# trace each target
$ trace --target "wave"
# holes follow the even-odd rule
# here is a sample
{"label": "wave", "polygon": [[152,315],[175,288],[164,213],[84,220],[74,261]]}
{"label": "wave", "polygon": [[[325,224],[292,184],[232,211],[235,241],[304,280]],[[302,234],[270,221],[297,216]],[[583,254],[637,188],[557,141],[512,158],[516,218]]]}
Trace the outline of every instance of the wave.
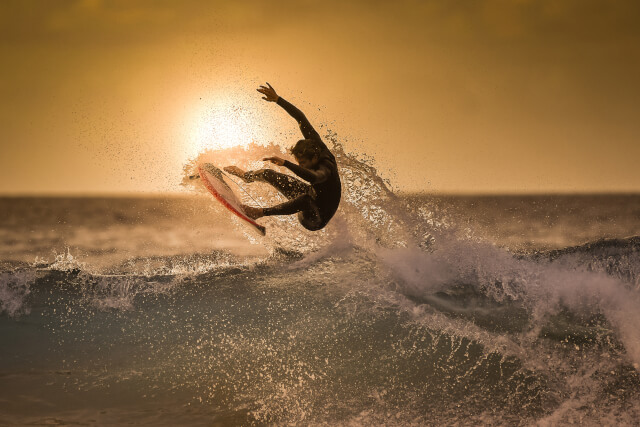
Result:
{"label": "wave", "polygon": [[[640,350],[639,237],[604,240],[547,252],[513,253],[478,238],[423,204],[396,196],[369,161],[351,155],[333,143],[345,185],[342,208],[326,229],[315,234],[303,230],[293,218],[266,218],[267,237],[258,243],[267,247],[266,255],[241,255],[231,249],[148,256],[135,254],[107,269],[99,269],[67,252],[30,263],[3,263],[0,275],[0,321],[12,334],[31,321],[47,332],[38,351],[47,355],[52,346],[60,349],[79,392],[136,388],[145,396],[164,390],[176,394],[191,407],[220,408],[235,423],[387,424],[536,422],[552,424],[581,421],[626,423],[640,415]],[[261,166],[253,160],[281,149],[273,146],[208,152],[185,167],[185,178],[199,160],[251,168]],[[264,184],[251,187],[253,197],[261,204],[277,203],[281,198]],[[213,204],[206,215],[227,215]],[[95,373],[84,365],[101,364],[105,370]],[[102,399],[118,399],[115,391]]]}
{"label": "wave", "polygon": [[[490,245],[462,242],[449,248],[375,248],[347,245],[305,254],[280,251],[254,264],[228,262],[223,254],[215,255],[223,261],[205,272],[159,271],[150,275],[92,273],[72,265],[17,269],[1,280],[12,289],[13,308],[4,312],[17,320],[38,313],[60,340],[109,349],[113,339],[136,342],[134,357],[163,362],[134,368],[147,378],[171,378],[175,386],[208,404],[231,408],[245,422],[297,422],[312,420],[329,423],[391,421],[401,425],[413,421],[425,422],[424,414],[443,422],[471,419],[502,424],[512,417],[564,422],[588,415],[580,408],[594,404],[604,409],[590,420],[613,419],[620,423],[638,411],[626,405],[640,394],[640,379],[634,366],[633,331],[625,329],[637,325],[635,295],[618,280],[603,273],[569,271],[552,263],[520,259]],[[95,388],[106,382],[112,388],[128,382],[132,372],[109,371],[113,379],[96,379]],[[619,382],[627,385],[620,401],[601,394]],[[581,394],[581,406],[567,406],[567,396]],[[71,377],[81,375],[71,368]]]}
{"label": "wave", "polygon": [[566,247],[561,249],[548,251],[538,254],[538,257],[543,254],[551,260],[556,259],[564,255],[579,253],[588,253],[595,256],[606,256],[632,253],[640,251],[640,236],[633,236],[625,238],[607,238],[579,245]]}
{"label": "wave", "polygon": [[605,273],[618,279],[632,289],[640,292],[640,236],[612,239],[602,239],[584,244],[545,252],[539,252],[533,255],[533,259],[544,260],[569,267],[573,266],[582,268],[588,271]]}

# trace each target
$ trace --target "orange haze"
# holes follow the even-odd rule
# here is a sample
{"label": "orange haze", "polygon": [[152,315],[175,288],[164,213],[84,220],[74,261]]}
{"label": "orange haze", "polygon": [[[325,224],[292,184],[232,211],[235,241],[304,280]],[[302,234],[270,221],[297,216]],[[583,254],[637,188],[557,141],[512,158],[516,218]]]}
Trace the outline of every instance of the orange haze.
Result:
{"label": "orange haze", "polygon": [[315,125],[337,132],[349,150],[373,155],[381,172],[402,190],[438,192],[581,192],[640,191],[640,2],[633,0],[484,0],[461,2],[440,0],[410,1],[217,1],[93,0],[71,1],[1,1],[0,6],[0,100],[0,193],[98,193],[138,191],[179,191],[183,164],[195,154],[216,118],[238,113],[247,137],[264,144],[274,140],[288,146],[298,138],[294,124],[277,106],[261,101],[254,87],[268,80],[280,94],[304,110]]}

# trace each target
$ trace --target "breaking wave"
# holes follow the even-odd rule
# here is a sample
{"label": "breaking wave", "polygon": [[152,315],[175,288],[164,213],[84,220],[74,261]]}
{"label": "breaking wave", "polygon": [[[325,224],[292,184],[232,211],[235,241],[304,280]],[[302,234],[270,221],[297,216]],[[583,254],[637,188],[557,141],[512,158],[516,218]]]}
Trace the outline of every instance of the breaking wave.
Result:
{"label": "breaking wave", "polygon": [[[425,202],[396,196],[369,161],[349,154],[329,134],[343,179],[343,206],[327,228],[314,234],[302,229],[292,217],[270,217],[260,221],[267,227],[267,236],[261,240],[239,224],[235,224],[250,242],[268,248],[263,255],[245,256],[228,249],[153,256],[135,254],[104,272],[76,258],[68,251],[47,260],[5,266],[0,276],[0,305],[3,328],[17,328],[38,315],[41,330],[48,331],[38,350],[44,353],[55,347],[54,365],[70,374],[54,378],[50,371],[42,373],[53,391],[67,390],[68,397],[81,400],[89,390],[116,410],[101,415],[104,422],[116,421],[127,402],[108,390],[119,390],[133,402],[181,402],[180,409],[169,410],[177,420],[204,418],[230,424],[295,423],[361,425],[382,424],[529,423],[552,424],[573,422],[630,424],[640,416],[640,297],[639,293],[640,237],[604,240],[551,251],[511,252],[477,236]],[[251,169],[263,167],[256,159],[282,151],[274,145],[209,152],[185,166],[185,185],[202,192],[196,181],[188,179],[197,163],[205,161]],[[265,184],[255,182],[240,192],[246,203],[275,204],[282,198]],[[34,408],[32,418],[13,413],[15,420],[41,421],[52,411],[43,404]],[[208,204],[201,214],[217,218],[229,217],[217,204]],[[68,411],[59,416],[68,422],[83,420],[81,412]],[[14,388],[26,387],[27,380],[15,379]]]}

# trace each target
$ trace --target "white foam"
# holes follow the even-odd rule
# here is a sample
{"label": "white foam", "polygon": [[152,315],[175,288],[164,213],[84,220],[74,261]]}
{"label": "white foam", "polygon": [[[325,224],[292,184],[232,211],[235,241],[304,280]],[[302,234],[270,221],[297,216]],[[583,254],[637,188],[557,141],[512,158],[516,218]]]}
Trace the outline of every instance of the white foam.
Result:
{"label": "white foam", "polygon": [[30,288],[37,276],[35,271],[31,270],[21,270],[9,272],[0,272],[0,314],[5,313],[10,317],[15,317],[24,314],[30,314],[30,308],[25,304],[28,297],[31,292]]}

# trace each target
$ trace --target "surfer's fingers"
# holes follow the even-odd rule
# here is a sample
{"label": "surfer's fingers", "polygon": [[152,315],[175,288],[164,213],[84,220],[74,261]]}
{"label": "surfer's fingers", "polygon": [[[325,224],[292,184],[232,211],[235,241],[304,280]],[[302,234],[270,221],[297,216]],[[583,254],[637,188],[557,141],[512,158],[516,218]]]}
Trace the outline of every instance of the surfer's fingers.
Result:
{"label": "surfer's fingers", "polygon": [[271,85],[267,82],[266,83],[272,91],[273,90],[274,90]]}

